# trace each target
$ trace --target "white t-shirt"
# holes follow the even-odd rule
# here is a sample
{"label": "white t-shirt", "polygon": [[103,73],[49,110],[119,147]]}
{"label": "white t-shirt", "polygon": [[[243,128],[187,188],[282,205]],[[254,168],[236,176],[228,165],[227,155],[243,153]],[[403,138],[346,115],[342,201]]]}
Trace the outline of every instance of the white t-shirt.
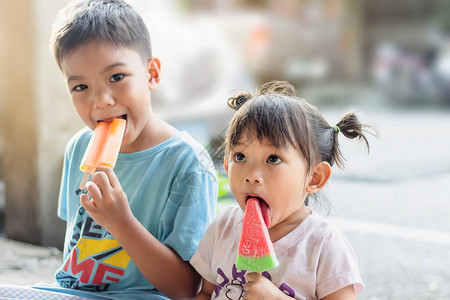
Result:
{"label": "white t-shirt", "polygon": [[[276,268],[263,272],[262,275],[269,279],[286,294],[297,299],[320,299],[335,291],[352,284],[357,293],[363,290],[364,286],[361,279],[356,255],[348,241],[340,230],[327,222],[319,215],[313,211],[298,227],[273,244],[280,265]],[[223,208],[205,233],[196,252],[190,262],[203,278],[217,286],[210,299],[242,299],[243,290],[242,285],[246,282],[245,275],[247,271],[237,269],[235,265],[243,218],[243,211],[237,206]]]}

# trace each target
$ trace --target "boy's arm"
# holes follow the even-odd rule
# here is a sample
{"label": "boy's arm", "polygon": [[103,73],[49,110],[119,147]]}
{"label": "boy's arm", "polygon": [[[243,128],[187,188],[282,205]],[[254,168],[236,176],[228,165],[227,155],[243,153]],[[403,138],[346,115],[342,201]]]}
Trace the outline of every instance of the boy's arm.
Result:
{"label": "boy's arm", "polygon": [[200,281],[200,277],[198,274],[188,262],[182,260],[180,256],[174,251],[157,240],[135,217],[125,224],[113,226],[109,231],[129,255],[142,274],[160,291],[172,299],[187,298],[192,298],[197,292]]}
{"label": "boy's arm", "polygon": [[200,276],[187,261],[183,261],[177,253],[160,242],[135,218],[131,211],[126,197],[114,172],[109,167],[99,167],[90,179],[96,184],[88,183],[87,189],[92,198],[85,194],[80,199],[82,205],[96,222],[107,229],[121,245],[147,280],[157,289],[172,299],[185,298],[193,298],[197,293],[200,281]]}
{"label": "boy's arm", "polygon": [[199,293],[195,298],[195,300],[211,299],[211,296],[214,291],[215,287],[215,285],[208,281],[203,278],[202,281],[202,285],[201,289]]}

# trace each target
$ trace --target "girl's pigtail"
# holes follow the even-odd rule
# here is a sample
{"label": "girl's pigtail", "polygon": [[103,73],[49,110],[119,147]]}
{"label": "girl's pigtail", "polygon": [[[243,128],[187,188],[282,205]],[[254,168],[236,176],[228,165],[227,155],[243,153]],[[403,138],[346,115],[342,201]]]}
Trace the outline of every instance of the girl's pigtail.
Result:
{"label": "girl's pigtail", "polygon": [[371,127],[361,123],[354,112],[350,112],[345,115],[332,129],[334,132],[334,143],[333,152],[334,160],[338,166],[343,170],[345,166],[344,163],[345,159],[342,154],[339,148],[338,135],[340,131],[345,137],[351,139],[363,139],[366,145],[369,153],[370,149],[369,143],[364,133],[369,131],[366,130]]}
{"label": "girl's pigtail", "polygon": [[228,106],[233,109],[236,110],[237,110],[248,100],[252,98],[252,96],[250,93],[246,92],[242,92],[242,93],[234,97],[229,98],[227,101]]}

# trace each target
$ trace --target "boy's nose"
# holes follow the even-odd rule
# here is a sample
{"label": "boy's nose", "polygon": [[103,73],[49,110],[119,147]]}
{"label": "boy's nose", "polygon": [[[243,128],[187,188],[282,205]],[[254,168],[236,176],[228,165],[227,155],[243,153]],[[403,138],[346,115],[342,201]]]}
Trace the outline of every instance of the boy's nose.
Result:
{"label": "boy's nose", "polygon": [[97,91],[93,96],[94,99],[93,99],[95,107],[101,108],[104,107],[111,106],[114,104],[114,100],[112,96],[108,93],[104,91]]}

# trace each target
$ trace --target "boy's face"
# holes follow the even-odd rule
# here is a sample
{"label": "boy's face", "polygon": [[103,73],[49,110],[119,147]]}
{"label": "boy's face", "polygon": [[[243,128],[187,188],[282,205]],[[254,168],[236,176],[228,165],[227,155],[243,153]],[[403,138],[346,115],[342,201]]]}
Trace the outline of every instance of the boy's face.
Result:
{"label": "boy's face", "polygon": [[256,137],[249,141],[243,133],[238,144],[231,149],[230,153],[225,159],[224,165],[228,175],[230,187],[240,207],[244,212],[246,201],[249,197],[257,197],[263,200],[268,204],[271,213],[270,220],[270,228],[300,222],[300,217],[307,194],[305,186],[308,179],[306,162],[304,158],[300,156],[297,150],[289,144],[278,148],[265,142],[260,142]]}
{"label": "boy's face", "polygon": [[74,48],[62,61],[61,68],[66,80],[69,93],[75,110],[88,127],[94,129],[99,121],[112,119],[116,117],[126,118],[127,124],[120,152],[134,152],[139,150],[148,138],[147,134],[150,129],[152,110],[151,111],[150,91],[155,88],[159,81],[159,60],[151,58],[144,62],[139,54],[131,49],[118,47],[108,43],[97,41],[92,41]]}

